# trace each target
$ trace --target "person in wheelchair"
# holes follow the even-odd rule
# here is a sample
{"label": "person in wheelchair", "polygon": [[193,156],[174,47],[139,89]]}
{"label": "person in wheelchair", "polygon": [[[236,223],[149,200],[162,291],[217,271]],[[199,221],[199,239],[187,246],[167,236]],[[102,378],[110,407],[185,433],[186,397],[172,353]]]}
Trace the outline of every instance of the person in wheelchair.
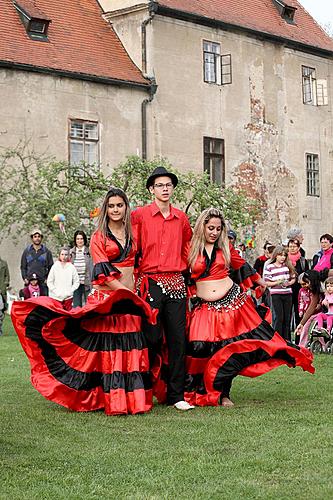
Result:
{"label": "person in wheelchair", "polygon": [[[315,317],[317,324],[317,328],[322,335],[328,339],[329,339],[332,334],[333,320],[333,276],[326,279],[324,286],[325,286],[325,296],[321,303],[321,305],[327,308],[327,312],[319,312]],[[326,328],[324,328],[324,322],[326,322]]]}
{"label": "person in wheelchair", "polygon": [[[301,274],[298,279],[302,289],[307,289],[310,293],[310,302],[302,316],[301,320],[295,332],[300,334],[300,346],[309,346],[309,329],[311,325],[311,338],[313,333],[316,334],[315,328],[313,328],[313,320],[317,314],[321,312],[321,301],[323,298],[321,292],[321,281],[323,281],[329,277],[333,277],[333,270],[325,270],[320,272],[312,270],[313,271],[307,271]],[[319,340],[323,347],[326,345],[321,333],[317,331],[317,335],[320,337]]]}

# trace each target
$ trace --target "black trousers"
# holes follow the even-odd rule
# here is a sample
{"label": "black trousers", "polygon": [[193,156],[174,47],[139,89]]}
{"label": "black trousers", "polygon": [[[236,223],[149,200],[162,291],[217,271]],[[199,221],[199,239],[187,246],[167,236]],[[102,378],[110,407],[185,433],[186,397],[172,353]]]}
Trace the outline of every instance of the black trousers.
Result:
{"label": "black trousers", "polygon": [[186,298],[182,299],[171,298],[167,295],[162,293],[161,288],[151,279],[149,279],[149,295],[153,300],[146,299],[150,306],[159,310],[157,325],[150,325],[144,322],[144,331],[149,351],[149,359],[152,367],[156,354],[160,351],[163,332],[161,326],[163,326],[168,349],[168,369],[167,392],[167,404],[171,405],[184,399],[185,367],[185,337],[186,315]]}
{"label": "black trousers", "polygon": [[286,340],[291,341],[290,329],[290,325],[292,308],[292,294],[273,294],[271,295],[274,312],[273,328]]}
{"label": "black trousers", "polygon": [[[293,309],[295,321],[295,327],[299,324],[301,319],[299,315],[298,306],[298,296],[300,288],[301,288],[299,284],[295,283],[292,287],[292,297]],[[300,335],[295,335],[295,344],[298,345],[300,339]]]}

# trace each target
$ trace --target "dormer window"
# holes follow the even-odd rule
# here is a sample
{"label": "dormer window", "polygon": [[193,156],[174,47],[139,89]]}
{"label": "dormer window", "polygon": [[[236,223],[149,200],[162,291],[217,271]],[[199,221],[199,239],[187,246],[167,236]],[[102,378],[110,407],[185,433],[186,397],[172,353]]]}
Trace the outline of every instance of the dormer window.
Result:
{"label": "dormer window", "polygon": [[296,9],[296,8],[285,5],[282,16],[286,21],[290,23],[294,23],[294,17]]}
{"label": "dormer window", "polygon": [[29,0],[15,0],[14,5],[17,11],[24,26],[29,37],[34,40],[43,41],[48,41],[47,34],[49,25],[51,21],[41,10],[36,8],[34,4]]}
{"label": "dormer window", "polygon": [[291,24],[294,24],[294,19],[295,13],[297,9],[296,8],[286,4],[284,1],[280,0],[273,0],[273,2],[280,14],[283,19],[287,22]]}

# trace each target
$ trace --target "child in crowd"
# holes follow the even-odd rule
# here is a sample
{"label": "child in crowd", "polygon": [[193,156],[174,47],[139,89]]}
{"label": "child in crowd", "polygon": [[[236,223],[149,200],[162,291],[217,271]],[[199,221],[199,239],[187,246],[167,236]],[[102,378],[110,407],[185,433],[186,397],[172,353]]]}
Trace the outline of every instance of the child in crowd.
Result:
{"label": "child in crowd", "polygon": [[311,302],[312,296],[312,292],[311,292],[309,283],[303,280],[303,274],[301,274],[298,279],[298,281],[301,286],[301,287],[298,294],[298,309],[299,317],[301,318],[303,317]]}
{"label": "child in crowd", "polygon": [[32,273],[28,278],[28,282],[25,286],[24,288],[19,291],[19,296],[25,300],[32,298],[38,297],[42,295],[38,280],[38,277],[36,273]]}
{"label": "child in crowd", "polygon": [[[322,302],[322,306],[324,306],[328,309],[328,313],[320,312],[318,313],[315,318],[316,319],[319,331],[325,335],[323,336],[328,336],[332,328],[333,324],[333,278],[331,277],[326,279],[325,284],[325,296]],[[326,322],[327,329],[323,328],[325,320]]]}
{"label": "child in crowd", "polygon": [[[306,312],[309,308],[311,303],[316,303],[315,307],[310,317],[306,321],[303,326],[300,336],[300,344],[298,345],[305,346],[308,344],[309,330],[310,325],[316,317],[317,313],[321,311],[320,290],[320,283],[319,279],[315,279],[313,276],[309,277],[309,272],[305,272],[299,275],[298,280],[301,286],[299,293],[299,315],[301,319],[304,317]],[[319,339],[322,345],[325,346],[324,338],[320,337]]]}
{"label": "child in crowd", "polygon": [[49,290],[49,296],[54,299],[62,303],[62,305],[65,310],[69,310],[72,308],[73,296],[74,291],[79,287],[80,283],[79,276],[75,267],[69,260],[69,249],[64,247],[60,251],[58,259],[52,266],[47,279],[47,283]]}
{"label": "child in crowd", "polygon": [[296,277],[296,273],[288,257],[288,252],[286,248],[279,244],[274,250],[269,264],[265,267],[263,277],[270,291],[274,315],[273,316],[273,327],[285,340],[289,341],[291,340],[290,329],[292,306],[292,291],[291,286],[295,283]]}

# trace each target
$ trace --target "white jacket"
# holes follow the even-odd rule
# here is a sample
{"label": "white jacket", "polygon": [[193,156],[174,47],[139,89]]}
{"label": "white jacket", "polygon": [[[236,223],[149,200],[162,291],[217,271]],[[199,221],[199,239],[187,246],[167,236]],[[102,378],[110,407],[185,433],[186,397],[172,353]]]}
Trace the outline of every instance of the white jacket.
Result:
{"label": "white jacket", "polygon": [[47,283],[49,290],[49,296],[54,299],[62,301],[69,298],[73,296],[74,291],[78,288],[80,283],[78,274],[73,264],[68,262],[63,265],[60,261],[56,261],[51,268],[47,279]]}

